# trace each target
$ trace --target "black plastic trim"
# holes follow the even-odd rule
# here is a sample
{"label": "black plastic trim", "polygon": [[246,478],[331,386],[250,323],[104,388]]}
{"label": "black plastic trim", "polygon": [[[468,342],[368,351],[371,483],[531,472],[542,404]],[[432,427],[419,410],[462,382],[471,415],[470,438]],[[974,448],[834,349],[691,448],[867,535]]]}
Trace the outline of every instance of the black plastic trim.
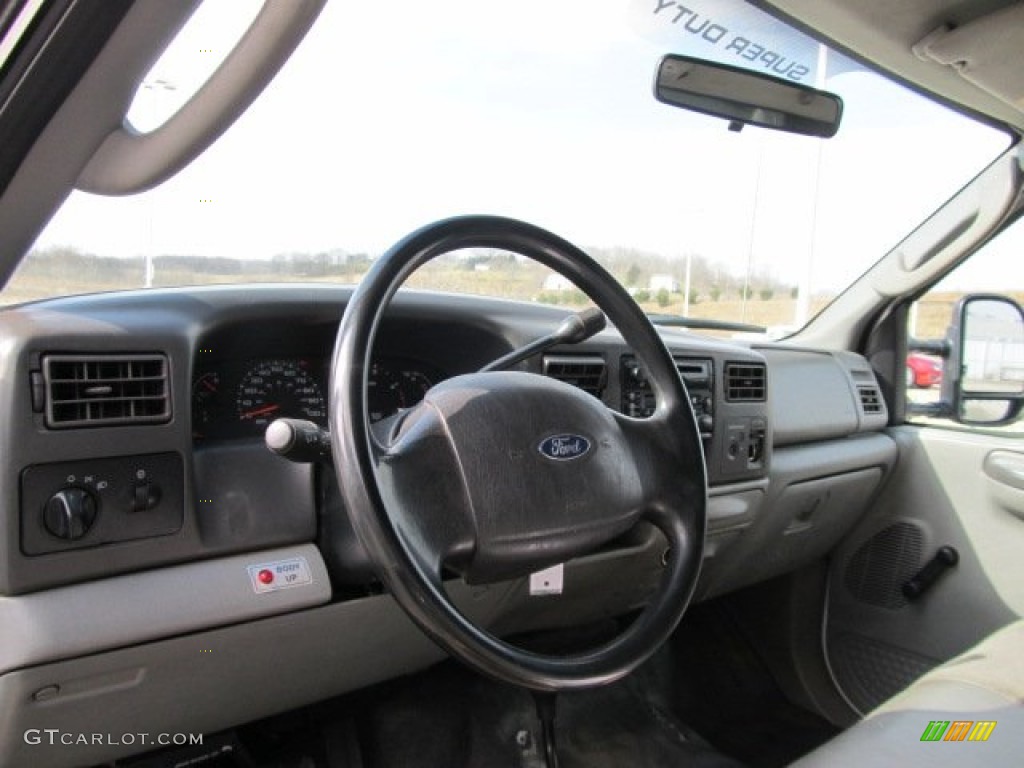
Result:
{"label": "black plastic trim", "polygon": [[0,144],[5,148],[0,157],[0,196],[4,193],[39,136],[87,71],[134,3],[134,0],[59,0],[46,5],[18,46],[0,78]]}

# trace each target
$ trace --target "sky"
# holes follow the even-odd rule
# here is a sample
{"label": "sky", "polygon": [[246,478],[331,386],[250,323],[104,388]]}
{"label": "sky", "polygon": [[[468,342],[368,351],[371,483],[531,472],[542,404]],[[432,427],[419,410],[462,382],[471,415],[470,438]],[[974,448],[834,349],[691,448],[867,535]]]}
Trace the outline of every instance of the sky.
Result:
{"label": "sky", "polygon": [[[255,105],[199,160],[163,186],[136,197],[106,199],[75,193],[36,245],[69,245],[106,256],[179,254],[268,258],[276,254],[340,250],[378,254],[409,231],[440,217],[472,212],[512,215],[546,227],[584,247],[632,247],[678,258],[697,253],[739,275],[748,267],[792,284],[810,276],[816,290],[836,290],[857,276],[1006,147],[1006,137],[865,73],[847,70],[825,82],[845,98],[844,122],[836,139],[824,141],[753,129],[732,134],[722,122],[656,103],[651,86],[658,61],[666,52],[684,52],[695,36],[661,0],[570,2],[538,0],[499,4],[460,0],[446,4],[392,0],[386,3],[329,3],[307,39]],[[193,23],[149,76],[131,114],[142,129],[198,83],[247,20],[239,6],[259,7],[250,0],[208,0]],[[723,29],[737,22],[721,16]]]}

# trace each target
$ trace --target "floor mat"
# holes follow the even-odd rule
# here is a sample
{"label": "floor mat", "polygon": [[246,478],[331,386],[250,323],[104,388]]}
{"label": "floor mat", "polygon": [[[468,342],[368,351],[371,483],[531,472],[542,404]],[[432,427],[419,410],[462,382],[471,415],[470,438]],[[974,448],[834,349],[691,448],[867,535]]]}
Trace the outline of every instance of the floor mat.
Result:
{"label": "floor mat", "polygon": [[[544,762],[538,741],[539,727],[531,695],[516,688],[487,680],[453,663],[447,663],[409,680],[406,684],[369,701],[358,720],[366,768],[434,768],[438,766],[476,768],[543,768]],[[561,768],[641,766],[648,768],[741,768],[739,763],[720,754],[680,721],[654,696],[648,677],[655,670],[649,668],[618,683],[596,690],[559,695],[556,737]]]}
{"label": "floor mat", "polygon": [[680,717],[701,733],[711,744],[754,768],[774,768],[787,765],[840,732],[837,727],[820,717],[790,702],[782,692],[730,610],[727,601],[713,601],[691,607],[672,640],[672,671],[675,709]]}

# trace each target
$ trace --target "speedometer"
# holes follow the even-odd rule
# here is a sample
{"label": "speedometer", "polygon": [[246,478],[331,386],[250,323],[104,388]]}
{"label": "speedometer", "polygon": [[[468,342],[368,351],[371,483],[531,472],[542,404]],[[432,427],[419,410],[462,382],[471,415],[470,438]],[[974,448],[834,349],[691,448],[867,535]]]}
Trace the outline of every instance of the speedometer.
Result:
{"label": "speedometer", "polygon": [[277,418],[286,417],[307,419],[323,425],[326,419],[327,411],[322,389],[310,370],[311,364],[308,360],[271,359],[257,361],[248,368],[238,385],[236,401],[237,415],[240,422],[262,426]]}

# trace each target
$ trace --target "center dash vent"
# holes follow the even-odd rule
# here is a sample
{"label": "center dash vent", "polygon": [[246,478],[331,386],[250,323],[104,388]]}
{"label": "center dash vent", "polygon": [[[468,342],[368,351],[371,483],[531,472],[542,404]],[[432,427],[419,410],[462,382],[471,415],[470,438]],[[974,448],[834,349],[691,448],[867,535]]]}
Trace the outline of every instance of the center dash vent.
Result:
{"label": "center dash vent", "polygon": [[45,355],[42,360],[46,396],[45,405],[46,425],[51,428],[68,428],[168,422],[171,415],[167,358],[163,354],[146,355]]}
{"label": "center dash vent", "polygon": [[858,385],[858,391],[862,409],[865,414],[879,414],[883,413],[883,405],[880,390],[875,386]]}
{"label": "center dash vent", "polygon": [[595,356],[550,355],[543,358],[543,374],[577,387],[596,397],[601,398],[607,380],[605,360],[601,357]]}
{"label": "center dash vent", "polygon": [[766,369],[763,364],[755,363],[727,363],[725,367],[724,383],[725,399],[730,402],[764,402],[766,398]]}

